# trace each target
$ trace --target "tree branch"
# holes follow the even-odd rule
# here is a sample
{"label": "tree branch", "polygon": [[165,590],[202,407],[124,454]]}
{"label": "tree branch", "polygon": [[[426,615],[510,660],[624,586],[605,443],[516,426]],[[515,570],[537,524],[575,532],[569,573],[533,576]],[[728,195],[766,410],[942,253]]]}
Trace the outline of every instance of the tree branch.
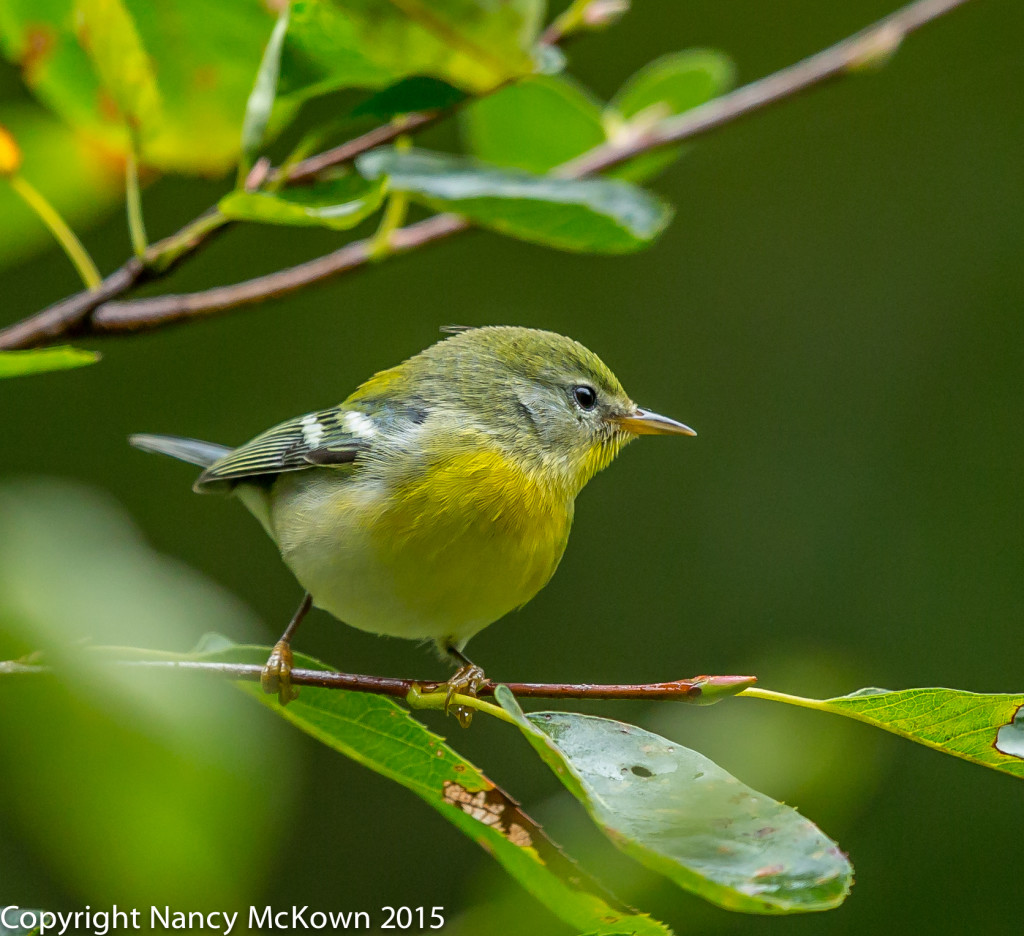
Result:
{"label": "tree branch", "polygon": [[[113,301],[148,277],[160,275],[228,222],[221,215],[218,222],[202,227],[200,219],[154,249],[174,243],[177,248],[166,264],[153,270],[132,261],[103,281],[98,291],[78,294],[0,332],[0,349],[17,349],[51,343],[69,335],[118,333],[151,329],[225,312],[239,306],[277,297],[331,277],[360,268],[372,259],[368,240],[355,241],[334,252],[292,268],[239,283],[189,294],[170,294],[149,300]],[[567,179],[592,175],[644,153],[703,135],[825,82],[885,59],[897,49],[905,36],[967,2],[963,0],[917,0],[862,31],[802,61],[684,113],[644,129],[627,140],[603,144],[552,171]],[[443,112],[425,112],[373,130],[354,140],[296,164],[289,173],[289,181],[299,181],[437,119]],[[393,232],[391,239],[392,253],[399,254],[448,237],[471,226],[465,219],[444,213]]]}
{"label": "tree branch", "polygon": [[[332,253],[288,269],[232,285],[190,294],[171,294],[151,299],[104,303],[92,313],[89,330],[93,335],[146,330],[190,319],[214,315],[242,305],[280,296],[333,276],[362,267],[373,259],[370,238],[348,244]],[[389,239],[391,254],[400,254],[467,229],[469,223],[456,215],[440,214],[392,232]]]}
{"label": "tree branch", "polygon": [[676,116],[664,120],[624,142],[601,145],[558,168],[557,173],[570,178],[595,173],[651,150],[702,135],[825,82],[885,59],[896,51],[904,38],[921,27],[962,5],[969,0],[917,0],[850,37],[804,60]]}
{"label": "tree branch", "polygon": [[[687,679],[648,684],[584,684],[504,683],[516,696],[540,698],[616,700],[670,700],[702,704],[708,704],[738,693],[756,683],[756,676],[711,676],[703,675]],[[290,679],[295,685],[380,694],[404,699],[412,693],[426,694],[445,691],[447,684],[443,682],[294,668]],[[259,682],[263,669],[261,665],[192,660],[118,660],[110,665],[132,669],[181,670],[236,680]],[[0,663],[0,676],[36,676],[52,674],[54,670],[49,666],[9,661]],[[493,695],[498,682],[488,681],[477,691],[480,696]]]}

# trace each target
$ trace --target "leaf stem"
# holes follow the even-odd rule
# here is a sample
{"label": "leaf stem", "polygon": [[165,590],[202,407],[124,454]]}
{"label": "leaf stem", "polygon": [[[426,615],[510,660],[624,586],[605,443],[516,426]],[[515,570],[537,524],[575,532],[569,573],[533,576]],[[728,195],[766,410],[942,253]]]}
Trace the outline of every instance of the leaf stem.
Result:
{"label": "leaf stem", "polygon": [[805,708],[832,713],[836,711],[828,706],[822,701],[756,687],[749,687],[736,694],[739,696],[772,701]]}
{"label": "leaf stem", "polygon": [[46,198],[19,173],[9,177],[10,186],[29,206],[48,228],[64,251],[89,290],[98,290],[102,278],[91,257],[65,220]]}
{"label": "leaf stem", "polygon": [[131,242],[134,255],[140,259],[144,259],[148,249],[148,242],[142,210],[136,140],[134,134],[126,157],[125,168],[127,218]]}

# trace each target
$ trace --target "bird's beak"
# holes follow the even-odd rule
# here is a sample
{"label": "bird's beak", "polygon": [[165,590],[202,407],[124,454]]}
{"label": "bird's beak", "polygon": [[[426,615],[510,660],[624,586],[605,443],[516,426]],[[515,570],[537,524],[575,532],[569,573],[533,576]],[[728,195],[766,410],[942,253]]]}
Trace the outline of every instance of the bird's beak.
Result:
{"label": "bird's beak", "polygon": [[637,408],[633,413],[623,416],[613,417],[613,421],[621,428],[636,435],[653,434],[667,434],[696,436],[696,432],[688,426],[669,418],[643,409]]}

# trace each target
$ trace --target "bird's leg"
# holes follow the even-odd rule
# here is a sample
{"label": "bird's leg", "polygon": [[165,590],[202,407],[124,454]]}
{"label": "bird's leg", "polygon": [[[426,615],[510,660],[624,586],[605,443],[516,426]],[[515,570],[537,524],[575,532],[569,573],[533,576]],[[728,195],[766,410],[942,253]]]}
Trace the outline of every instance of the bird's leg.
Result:
{"label": "bird's leg", "polygon": [[291,647],[291,640],[298,627],[310,609],[313,597],[307,592],[281,637],[275,645],[261,674],[261,686],[266,694],[277,694],[281,705],[285,705],[296,698],[299,693],[298,688],[292,686],[291,675],[293,658]]}
{"label": "bird's leg", "polygon": [[443,647],[446,654],[460,663],[460,667],[446,683],[446,691],[445,712],[455,716],[463,728],[469,727],[473,716],[473,710],[465,706],[452,704],[453,697],[458,693],[475,697],[481,686],[488,681],[482,668],[475,664],[458,648],[450,642],[446,642]]}

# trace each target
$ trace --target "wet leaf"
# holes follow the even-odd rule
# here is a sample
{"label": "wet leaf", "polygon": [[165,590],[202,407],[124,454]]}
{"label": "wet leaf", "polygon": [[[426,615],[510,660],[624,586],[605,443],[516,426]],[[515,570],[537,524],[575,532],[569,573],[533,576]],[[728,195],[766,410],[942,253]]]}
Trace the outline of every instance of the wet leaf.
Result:
{"label": "wet leaf", "polygon": [[69,346],[59,346],[44,349],[23,351],[0,351],[0,378],[27,375],[80,367],[97,362],[101,356],[97,353],[74,348]]}
{"label": "wet leaf", "polygon": [[[640,936],[666,936],[668,929],[654,919],[623,906],[563,853],[503,790],[390,698],[373,694],[303,687],[297,700],[283,707],[254,683],[241,683],[240,688],[308,734],[355,761],[411,790],[491,854],[521,885],[570,926],[605,936],[625,931]],[[200,659],[263,664],[270,648],[234,647],[201,654]],[[296,667],[328,669],[319,661],[296,655]]]}
{"label": "wet leaf", "polygon": [[820,701],[812,707],[835,712],[876,726],[911,740],[972,762],[1024,778],[1024,694],[982,694],[942,688],[920,688],[897,691],[867,689],[845,696]]}
{"label": "wet leaf", "polygon": [[651,194],[622,182],[602,179],[572,180],[537,175],[437,153],[380,148],[357,158],[357,169],[370,179],[387,176],[389,188],[408,193],[412,198],[435,209],[455,212],[484,227],[530,242],[577,252],[620,253],[636,251],[652,243],[667,225],[673,213],[669,205]]}
{"label": "wet leaf", "polygon": [[852,883],[852,867],[835,843],[793,809],[749,788],[702,755],[635,726],[596,717],[560,712],[523,714],[508,688],[500,687],[495,696],[500,705],[515,718],[527,739],[618,848],[685,888],[726,909],[766,914],[827,910],[843,903]]}
{"label": "wet leaf", "polygon": [[338,179],[321,181],[307,187],[299,186],[272,193],[233,191],[221,199],[218,207],[223,214],[231,219],[291,226],[324,227],[335,230],[350,229],[378,210],[385,196],[382,182],[370,182],[354,174]]}

